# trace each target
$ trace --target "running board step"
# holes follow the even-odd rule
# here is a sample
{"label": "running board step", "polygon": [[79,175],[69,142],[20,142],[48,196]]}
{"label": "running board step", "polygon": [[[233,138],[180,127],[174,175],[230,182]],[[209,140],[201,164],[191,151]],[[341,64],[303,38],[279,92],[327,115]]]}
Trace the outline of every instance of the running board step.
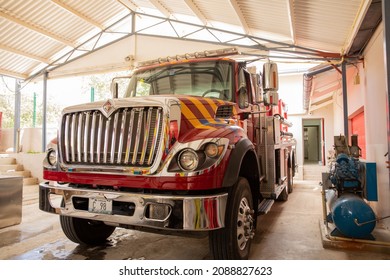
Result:
{"label": "running board step", "polygon": [[263,215],[268,213],[274,203],[274,200],[272,199],[264,199],[258,206],[258,215]]}

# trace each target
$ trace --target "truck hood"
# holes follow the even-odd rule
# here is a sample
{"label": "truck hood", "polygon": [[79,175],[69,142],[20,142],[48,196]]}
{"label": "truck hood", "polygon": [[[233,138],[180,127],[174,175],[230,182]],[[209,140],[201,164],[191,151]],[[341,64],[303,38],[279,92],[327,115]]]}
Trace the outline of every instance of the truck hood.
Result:
{"label": "truck hood", "polygon": [[72,106],[65,108],[62,113],[64,114],[69,113],[86,111],[95,110],[101,111],[104,115],[108,116],[119,108],[134,107],[143,107],[154,106],[165,107],[170,106],[176,104],[176,105],[180,104],[179,99],[169,96],[146,96],[144,97],[136,97],[116,99],[106,99],[106,100],[89,103]]}
{"label": "truck hood", "polygon": [[182,120],[190,122],[194,127],[201,127],[207,124],[217,124],[222,121],[217,119],[229,118],[225,110],[223,114],[218,114],[218,108],[221,107],[228,108],[232,115],[236,115],[234,103],[216,99],[181,95],[169,96],[160,96],[156,95],[154,96],[137,97],[118,99],[110,99],[67,107],[63,110],[63,114],[77,112],[94,110],[98,110],[108,117],[111,113],[115,112],[118,108],[133,107],[147,107],[151,106],[168,107],[175,105],[180,105],[182,117]]}

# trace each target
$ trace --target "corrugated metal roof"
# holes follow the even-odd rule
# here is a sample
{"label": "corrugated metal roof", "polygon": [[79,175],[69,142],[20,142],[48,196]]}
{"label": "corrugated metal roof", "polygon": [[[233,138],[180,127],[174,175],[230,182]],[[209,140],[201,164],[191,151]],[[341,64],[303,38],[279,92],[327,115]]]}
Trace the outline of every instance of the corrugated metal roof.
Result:
{"label": "corrugated metal roof", "polygon": [[365,3],[359,0],[343,1],[332,0],[324,1],[317,1],[296,1],[294,4],[294,14],[295,16],[297,44],[305,45],[312,48],[328,50],[334,52],[341,52],[347,42],[357,20],[359,11],[360,11]]}
{"label": "corrugated metal roof", "polygon": [[[165,22],[159,27],[150,28],[142,33],[160,35],[165,32],[167,36],[217,42],[221,43],[240,37],[235,34],[224,34],[224,39],[218,38],[221,32],[194,29],[194,34],[184,30],[184,21],[234,32],[283,42],[309,48],[338,53],[348,49],[371,0],[272,0],[148,0],[101,0],[89,1],[67,0],[0,0],[0,74],[23,78],[28,78],[36,71],[44,68],[70,50],[76,48],[95,35],[108,38],[104,43],[117,39],[124,34],[130,35],[134,31],[130,20],[121,23],[120,32],[126,31],[121,36],[98,32],[118,31],[119,26],[112,26],[109,31],[105,29],[133,11],[138,13],[159,15],[161,19],[155,19],[156,23],[165,19],[175,20],[171,22]],[[251,38],[243,37],[240,42],[251,43]],[[69,58],[81,53],[78,49],[69,55]],[[149,23],[137,23],[136,29],[140,26],[147,27]],[[137,15],[137,20],[148,17]],[[154,45],[150,51],[152,59]],[[95,45],[103,45],[102,40]],[[266,41],[257,40],[266,45]],[[94,45],[93,40],[87,45]],[[175,29],[167,30],[174,25]],[[66,57],[60,61],[67,61]],[[83,49],[87,49],[85,43]]]}

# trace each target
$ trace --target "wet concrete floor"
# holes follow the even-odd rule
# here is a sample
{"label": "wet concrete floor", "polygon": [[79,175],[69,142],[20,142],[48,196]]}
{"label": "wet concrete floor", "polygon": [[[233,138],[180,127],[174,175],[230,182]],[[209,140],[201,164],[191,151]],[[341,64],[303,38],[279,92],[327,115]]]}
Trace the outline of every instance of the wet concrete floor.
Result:
{"label": "wet concrete floor", "polygon": [[[68,240],[62,232],[58,216],[40,211],[38,207],[38,186],[24,186],[23,193],[22,220],[21,224],[0,229],[0,260],[124,260],[135,259],[158,260],[204,260],[211,259],[207,237],[201,238],[168,236],[117,228],[104,246],[87,247],[76,244]],[[309,182],[301,181],[295,183],[294,191],[289,197],[288,202],[276,202],[269,213],[258,218],[258,228],[252,244],[250,259],[277,260],[390,260],[390,254],[388,250],[362,250],[355,247],[331,248],[324,248],[322,241],[323,237],[319,226],[322,216],[321,190],[317,182]]]}

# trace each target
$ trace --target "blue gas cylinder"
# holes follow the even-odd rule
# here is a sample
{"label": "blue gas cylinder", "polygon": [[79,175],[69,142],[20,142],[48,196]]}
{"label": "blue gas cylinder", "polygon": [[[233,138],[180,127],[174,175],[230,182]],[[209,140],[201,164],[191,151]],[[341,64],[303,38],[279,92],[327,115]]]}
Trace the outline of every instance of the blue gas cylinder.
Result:
{"label": "blue gas cylinder", "polygon": [[[361,198],[354,194],[348,193],[342,195],[336,200],[332,203],[331,208],[332,218],[335,225],[338,230],[344,235],[348,237],[355,238],[364,238],[368,237],[376,226],[376,217],[374,212],[370,206]],[[365,222],[373,221],[369,223],[365,223]]]}

